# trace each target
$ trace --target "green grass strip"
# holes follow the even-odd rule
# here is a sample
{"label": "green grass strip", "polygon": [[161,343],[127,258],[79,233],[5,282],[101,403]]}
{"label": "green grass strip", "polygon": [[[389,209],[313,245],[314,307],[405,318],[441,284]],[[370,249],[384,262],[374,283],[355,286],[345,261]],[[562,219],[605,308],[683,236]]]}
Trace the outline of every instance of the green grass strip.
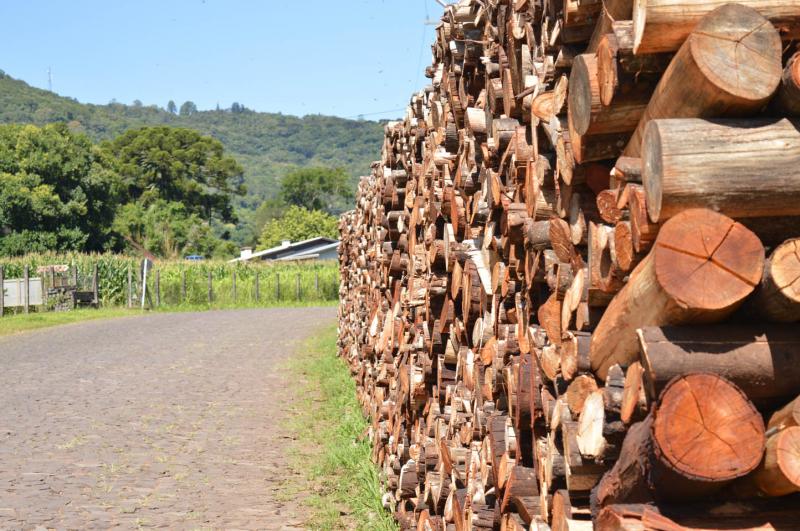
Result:
{"label": "green grass strip", "polygon": [[[296,450],[296,465],[305,475],[314,492],[305,500],[312,512],[308,525],[314,529],[334,530],[340,529],[379,530],[394,531],[398,528],[391,515],[382,508],[380,480],[377,469],[371,460],[371,444],[365,436],[368,426],[356,397],[355,383],[346,364],[337,356],[336,327],[328,327],[315,336],[292,362],[292,371],[304,381],[303,397],[292,423],[298,442],[306,447]],[[308,446],[317,447],[318,451],[309,451]]]}

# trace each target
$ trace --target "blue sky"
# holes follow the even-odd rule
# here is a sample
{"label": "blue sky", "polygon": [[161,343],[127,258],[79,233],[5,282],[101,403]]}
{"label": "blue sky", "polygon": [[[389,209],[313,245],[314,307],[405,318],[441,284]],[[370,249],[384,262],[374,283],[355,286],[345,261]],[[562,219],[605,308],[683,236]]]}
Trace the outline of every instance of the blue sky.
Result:
{"label": "blue sky", "polygon": [[347,117],[388,118],[400,115],[411,93],[427,83],[422,70],[430,63],[430,45],[434,37],[434,27],[423,24],[426,18],[438,19],[443,9],[433,0],[28,0],[4,0],[0,6],[0,69],[36,87],[48,88],[48,68],[52,69],[54,92],[86,102],[105,104],[113,99],[128,104],[136,100],[164,107],[171,98],[179,105],[186,100],[194,101],[200,109],[227,108],[235,101],[259,111],[301,115],[317,113]]}

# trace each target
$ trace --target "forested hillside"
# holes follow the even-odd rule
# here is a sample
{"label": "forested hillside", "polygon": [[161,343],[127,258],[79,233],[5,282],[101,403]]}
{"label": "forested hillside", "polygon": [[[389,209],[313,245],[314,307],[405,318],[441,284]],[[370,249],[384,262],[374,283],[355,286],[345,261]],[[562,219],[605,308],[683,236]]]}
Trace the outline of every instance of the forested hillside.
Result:
{"label": "forested hillside", "polygon": [[155,125],[166,125],[191,128],[219,139],[225,147],[244,167],[247,193],[240,201],[244,220],[265,200],[278,194],[278,181],[293,167],[317,166],[340,167],[346,170],[353,180],[367,171],[382,142],[382,124],[370,121],[359,121],[316,115],[301,118],[287,115],[254,112],[237,103],[223,105],[230,108],[213,111],[198,111],[192,102],[179,102],[173,106],[164,101],[164,107],[171,107],[174,112],[155,106],[113,104],[103,105],[86,104],[33,87],[0,71],[0,123],[31,123],[39,125],[56,122],[67,122],[71,130],[83,132],[96,141],[112,139],[133,128]]}

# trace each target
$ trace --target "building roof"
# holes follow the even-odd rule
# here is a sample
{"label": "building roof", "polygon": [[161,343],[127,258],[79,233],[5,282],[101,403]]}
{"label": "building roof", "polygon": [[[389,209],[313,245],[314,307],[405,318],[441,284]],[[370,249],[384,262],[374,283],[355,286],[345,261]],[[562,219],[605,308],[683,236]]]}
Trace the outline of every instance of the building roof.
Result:
{"label": "building roof", "polygon": [[339,247],[339,241],[331,238],[323,237],[317,237],[297,242],[291,243],[285,242],[279,246],[245,255],[243,255],[232,260],[230,262],[246,261],[255,259],[268,260],[287,260],[308,259],[316,257],[310,255],[318,255],[322,252]]}

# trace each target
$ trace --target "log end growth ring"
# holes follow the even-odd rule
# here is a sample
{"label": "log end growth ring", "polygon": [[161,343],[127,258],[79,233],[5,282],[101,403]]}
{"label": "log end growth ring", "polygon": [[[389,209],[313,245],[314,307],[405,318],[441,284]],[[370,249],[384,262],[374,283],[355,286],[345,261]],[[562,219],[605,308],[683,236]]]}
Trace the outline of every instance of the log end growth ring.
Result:
{"label": "log end growth ring", "polygon": [[667,221],[660,232],[656,242],[655,263],[656,276],[660,286],[681,306],[706,311],[726,311],[734,308],[750,295],[761,280],[765,257],[764,249],[758,237],[742,225],[723,215],[707,209],[691,209],[682,212]]}
{"label": "log end growth ring", "polygon": [[567,95],[569,108],[573,126],[578,135],[585,135],[589,128],[592,114],[591,110],[593,97],[593,90],[590,69],[591,65],[588,63],[595,63],[596,59],[593,55],[587,54],[577,56],[574,60],[573,66],[569,79],[569,83]]}
{"label": "log end growth ring", "polygon": [[724,4],[710,13],[699,22],[687,41],[696,64],[714,84],[720,90],[744,100],[757,102],[766,101],[777,89],[783,72],[781,60],[782,45],[779,33],[770,21],[753,9],[739,4]]}
{"label": "log end growth ring", "polygon": [[642,173],[642,179],[647,198],[646,205],[648,216],[653,223],[658,223],[661,213],[663,193],[662,185],[663,179],[663,159],[661,135],[657,120],[653,120],[646,127],[642,145],[648,148],[643,150]]}
{"label": "log end growth ring", "polygon": [[765,429],[762,417],[738,388],[720,376],[709,374],[693,374],[672,380],[661,395],[660,403],[653,427],[654,442],[663,461],[683,476],[703,481],[728,481],[748,474],[760,464],[765,448]]}

